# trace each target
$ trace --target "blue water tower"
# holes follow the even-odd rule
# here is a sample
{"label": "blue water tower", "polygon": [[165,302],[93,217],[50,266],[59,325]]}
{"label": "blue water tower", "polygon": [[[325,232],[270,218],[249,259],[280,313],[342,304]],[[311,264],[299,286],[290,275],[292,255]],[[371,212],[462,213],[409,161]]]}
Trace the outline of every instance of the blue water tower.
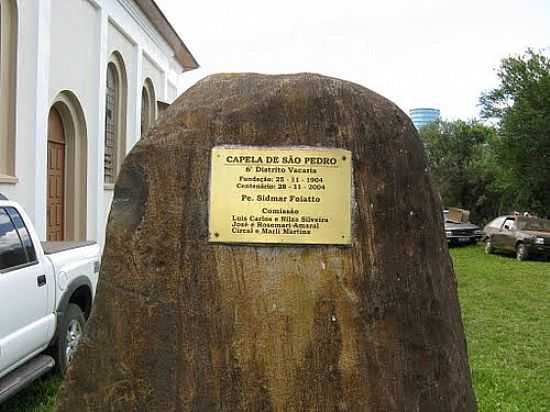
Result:
{"label": "blue water tower", "polygon": [[409,114],[416,128],[419,129],[431,123],[440,119],[440,110],[433,108],[414,108],[409,111]]}

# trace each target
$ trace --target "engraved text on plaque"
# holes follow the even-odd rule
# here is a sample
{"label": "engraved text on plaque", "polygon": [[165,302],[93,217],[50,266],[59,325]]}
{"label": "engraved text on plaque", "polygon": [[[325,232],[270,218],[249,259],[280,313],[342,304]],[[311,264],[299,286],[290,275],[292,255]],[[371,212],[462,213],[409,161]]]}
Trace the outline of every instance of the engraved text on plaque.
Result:
{"label": "engraved text on plaque", "polygon": [[306,147],[286,147],[280,148],[258,147],[219,146],[212,149],[211,159],[209,237],[210,242],[249,243],[330,244],[343,245],[351,244],[351,175],[352,165],[351,152],[341,149]]}

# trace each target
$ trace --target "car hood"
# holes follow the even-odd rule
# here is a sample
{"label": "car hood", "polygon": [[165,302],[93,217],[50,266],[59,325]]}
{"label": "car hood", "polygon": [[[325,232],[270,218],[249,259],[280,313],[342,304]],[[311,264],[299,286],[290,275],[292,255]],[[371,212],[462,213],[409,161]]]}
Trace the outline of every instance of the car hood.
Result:
{"label": "car hood", "polygon": [[445,230],[480,230],[479,226],[473,224],[459,223],[454,223],[446,222],[445,225]]}
{"label": "car hood", "polygon": [[550,238],[550,232],[535,231],[529,230],[521,230],[520,233],[525,234],[531,236],[542,237],[546,238]]}

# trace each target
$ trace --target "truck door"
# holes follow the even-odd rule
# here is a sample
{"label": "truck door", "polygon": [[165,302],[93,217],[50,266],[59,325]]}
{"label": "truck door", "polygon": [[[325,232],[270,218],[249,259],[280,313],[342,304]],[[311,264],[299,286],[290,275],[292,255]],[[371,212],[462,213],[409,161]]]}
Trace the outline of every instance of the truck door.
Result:
{"label": "truck door", "polygon": [[517,219],[506,220],[505,224],[508,228],[507,231],[505,227],[506,236],[504,236],[502,240],[503,244],[502,248],[511,252],[515,251],[516,234],[517,228]]}
{"label": "truck door", "polygon": [[16,363],[36,353],[47,344],[48,332],[47,324],[48,309],[46,277],[39,262],[30,236],[19,213],[13,208],[0,208],[0,375],[4,374]]}
{"label": "truck door", "polygon": [[507,217],[502,226],[498,232],[494,236],[494,243],[495,247],[503,250],[513,250],[513,246],[511,249],[511,244],[513,243],[515,227],[515,217]]}

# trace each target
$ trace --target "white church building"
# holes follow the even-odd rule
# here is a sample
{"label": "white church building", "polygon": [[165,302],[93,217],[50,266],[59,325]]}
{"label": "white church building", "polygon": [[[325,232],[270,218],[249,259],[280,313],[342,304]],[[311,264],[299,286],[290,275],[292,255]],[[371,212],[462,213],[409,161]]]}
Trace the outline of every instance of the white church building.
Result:
{"label": "white church building", "polygon": [[105,227],[116,178],[124,157],[158,115],[159,111],[180,94],[182,73],[199,67],[196,60],[153,0],[0,0],[0,192],[23,205],[43,240],[96,240],[103,244]]}

